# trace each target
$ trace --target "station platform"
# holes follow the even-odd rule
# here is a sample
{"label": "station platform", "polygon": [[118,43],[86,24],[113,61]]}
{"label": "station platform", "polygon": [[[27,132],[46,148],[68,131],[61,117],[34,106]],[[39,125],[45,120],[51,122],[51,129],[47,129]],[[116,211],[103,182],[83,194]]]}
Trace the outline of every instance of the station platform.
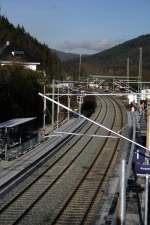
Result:
{"label": "station platform", "polygon": [[[20,175],[24,175],[25,171],[32,165],[32,169],[33,167],[34,163],[36,167],[36,162],[37,162],[41,159],[49,152],[55,147],[61,143],[66,137],[66,135],[61,135],[57,136],[50,136],[44,141],[23,155],[11,161],[0,160],[0,196],[5,190],[5,185],[12,181],[11,180],[15,178],[19,178],[20,180]],[[76,130],[81,125],[82,125],[85,120],[80,118],[73,118],[64,124],[59,128],[54,131],[68,131],[72,132]],[[52,131],[49,135],[53,135]]]}
{"label": "station platform", "polygon": [[[139,224],[143,225],[144,223],[144,215],[145,207],[144,203],[145,195],[145,177],[143,176],[138,175],[134,169],[132,168],[131,174],[128,181],[127,185],[126,200],[126,225],[139,225]],[[136,141],[142,145],[146,146],[146,134],[147,126],[146,115],[145,111],[140,112],[136,111],[134,115],[135,116],[136,124]]]}
{"label": "station platform", "polygon": [[[100,202],[98,211],[96,212],[96,216],[94,221],[92,225],[108,225],[106,224],[114,225],[121,224],[120,219],[120,209],[121,205],[120,200],[120,189],[121,167],[121,161],[124,155],[126,159],[127,164],[126,175],[126,182],[127,180],[126,189],[126,204],[125,223],[123,224],[130,225],[143,225],[144,211],[144,205],[145,183],[145,178],[137,175],[133,169],[133,165],[132,163],[133,157],[132,152],[135,148],[134,143],[133,146],[127,142],[123,142],[118,153],[117,161],[115,165],[115,169],[112,171],[111,178],[105,191],[106,193]],[[135,126],[135,141],[138,142],[137,138],[145,140],[146,130],[146,116],[145,112],[127,112],[127,119],[128,123],[125,130],[124,136],[128,137],[129,139],[133,139],[133,123]],[[145,145],[145,143],[140,143],[141,145]],[[130,134],[131,131],[131,136]]]}

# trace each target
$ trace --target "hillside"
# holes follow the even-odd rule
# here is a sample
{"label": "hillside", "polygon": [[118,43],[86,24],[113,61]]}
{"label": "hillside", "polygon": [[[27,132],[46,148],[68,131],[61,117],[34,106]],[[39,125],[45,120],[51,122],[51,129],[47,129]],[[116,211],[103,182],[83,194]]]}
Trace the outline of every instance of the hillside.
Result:
{"label": "hillside", "polygon": [[61,62],[64,62],[69,60],[73,60],[77,58],[79,58],[79,54],[67,53],[69,52],[65,53],[67,52],[64,52],[54,49],[51,50],[54,51],[58,56]]}
{"label": "hillside", "polygon": [[[54,77],[56,78],[60,73],[61,68],[61,64],[59,59],[56,53],[51,50],[46,44],[42,44],[35,38],[25,31],[24,27],[23,27],[19,25],[16,27],[12,24],[9,21],[6,17],[2,16],[0,16],[0,50],[2,49],[6,42],[7,41],[11,42],[10,43],[9,49],[12,48],[12,50],[17,50],[21,51],[21,50],[25,52],[26,60],[40,62],[41,64],[41,70],[45,69],[46,70],[50,80]],[[3,55],[1,53],[0,55],[0,59],[2,59]]]}
{"label": "hillside", "polygon": [[[75,54],[65,53],[55,50],[51,49],[45,44],[40,43],[38,40],[25,31],[24,27],[19,25],[16,27],[8,21],[6,17],[0,15],[0,60],[3,56],[1,53],[2,48],[6,42],[6,41],[10,41],[11,44],[7,50],[11,48],[14,50],[24,51],[25,55],[25,60],[30,61],[41,62],[41,70],[46,69],[50,81],[53,78],[58,79],[68,76],[74,78],[72,79],[77,79],[79,72],[79,55]],[[143,49],[143,79],[150,80],[150,34],[146,34],[118,45],[112,48],[99,53],[87,56],[82,56],[81,75],[97,74],[110,75],[126,75],[126,61],[127,57],[130,57],[130,76],[138,76],[138,71],[139,49],[141,46]]]}
{"label": "hillside", "polygon": [[[138,68],[139,52],[139,48],[142,47],[143,51],[143,79],[150,79],[150,34],[147,34],[128,41],[118,45],[112,48],[96,54],[84,57],[82,57],[82,74],[90,74],[121,75],[125,75],[126,73],[126,62],[128,56],[130,59],[130,75],[135,76],[139,75],[138,74]],[[72,60],[65,63],[64,64],[64,68],[68,73],[69,71],[74,75],[72,76],[78,75],[79,62],[76,60]],[[74,70],[72,69],[75,68]]]}

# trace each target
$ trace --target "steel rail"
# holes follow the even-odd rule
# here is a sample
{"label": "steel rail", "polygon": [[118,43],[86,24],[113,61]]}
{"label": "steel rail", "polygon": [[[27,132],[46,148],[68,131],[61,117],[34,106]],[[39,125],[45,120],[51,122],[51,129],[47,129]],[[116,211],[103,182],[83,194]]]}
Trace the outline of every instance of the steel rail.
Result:
{"label": "steel rail", "polygon": [[[9,208],[9,204],[10,206],[13,202],[14,200],[15,202],[15,198],[13,199],[12,199],[11,203],[10,201],[8,205],[5,205],[5,207],[3,207],[3,210],[7,208],[8,206]],[[23,194],[23,192],[21,192],[18,196],[18,197],[22,195],[20,194]],[[92,125],[91,123],[89,127],[93,126]],[[30,184],[30,187],[32,184],[34,183]],[[41,178],[43,175],[42,173]],[[88,127],[87,130],[89,129]],[[69,148],[70,149],[72,146]],[[66,152],[67,153],[69,150]],[[51,164],[51,166],[52,166],[52,165]],[[49,169],[50,169],[50,168],[49,167]],[[29,187],[28,186],[28,188],[29,188]],[[25,191],[25,190],[24,189],[24,191]],[[2,211],[1,212],[2,214]]]}
{"label": "steel rail", "polygon": [[[98,185],[97,186],[95,191],[91,193],[92,197],[88,191],[88,199],[92,198],[91,199],[90,201],[86,200],[88,205],[87,207],[83,209],[85,203],[81,204],[81,208],[79,214],[75,214],[75,216],[73,212],[74,217],[73,221],[70,221],[69,220],[69,212],[71,207],[71,209],[73,208],[73,204],[72,201],[75,202],[77,202],[76,197],[77,194],[77,199],[82,199],[83,195],[84,189],[82,186],[85,185],[85,190],[86,188],[87,190],[86,182],[89,183],[87,180],[88,180],[88,176],[91,177],[89,174],[93,172],[90,171],[94,170],[98,170],[94,167],[98,160],[101,156],[102,152],[106,151],[105,150],[105,148],[108,142],[108,139],[106,138],[101,148],[96,155],[93,161],[89,167],[87,171],[72,193],[66,201],[63,208],[60,211],[53,221],[52,220],[51,225],[53,225],[59,223],[63,224],[63,221],[65,221],[64,225],[70,224],[70,222],[72,222],[71,224],[76,224],[80,225],[84,224],[85,221],[97,195],[105,179],[114,158],[114,156],[116,152],[119,141],[118,139],[116,142],[115,147],[111,157],[108,163],[104,173]],[[64,218],[63,212],[67,211],[66,213],[67,217]],[[115,121],[114,119],[111,127],[113,128],[115,123]],[[115,119],[116,111],[115,107],[114,106],[115,112],[114,117]],[[82,208],[84,211],[84,213],[82,213]],[[99,176],[96,178],[99,179]],[[95,189],[95,187],[92,188]],[[85,192],[84,195],[86,195]],[[81,191],[81,196],[80,194]],[[81,217],[80,219],[78,218]],[[62,222],[61,220],[62,217]],[[68,222],[67,220],[68,217]],[[79,192],[79,196],[78,194]]]}
{"label": "steel rail", "polygon": [[[73,138],[71,137],[68,138],[69,134],[67,137],[67,138],[60,142],[52,149],[54,150],[53,152],[51,148],[50,151],[51,152],[47,152],[50,153],[50,158],[55,154],[60,151],[59,150],[59,149],[64,146],[65,146],[66,142],[67,140],[67,142],[71,140]],[[77,144],[78,141],[80,141],[81,137],[76,140],[75,141],[68,149],[62,156],[61,154],[61,157],[58,158],[61,159],[64,155],[65,157],[65,153],[66,153],[76,144]],[[49,154],[48,155],[46,154],[44,158],[42,158],[42,163],[44,162],[47,164],[47,161],[46,162],[44,161],[47,160],[49,159]],[[44,148],[49,146],[49,142],[47,140],[47,144],[42,147],[41,150],[41,152]],[[91,125],[88,125],[88,126],[85,131],[85,132],[89,131],[87,130],[90,129]],[[4,208],[2,205],[0,208],[0,212],[1,214],[1,210],[5,209]],[[97,118],[100,112],[100,110],[96,115],[95,119]],[[35,170],[39,165],[42,165],[40,164],[36,164]],[[80,126],[78,131],[84,127]],[[48,172],[47,171],[46,169],[45,172],[41,173],[44,175],[44,173]],[[7,204],[5,204],[5,207],[7,207]],[[31,167],[32,172],[34,172],[34,169],[33,171]],[[13,182],[14,182],[14,180],[10,181]],[[30,169],[29,167],[28,169]],[[9,183],[8,184],[9,186]]]}
{"label": "steel rail", "polygon": [[[0,186],[0,196],[2,196],[7,192],[17,183],[25,177],[32,172],[39,166],[46,161],[48,157],[53,155],[53,154],[57,152],[56,150],[54,151],[57,147],[59,144],[59,148],[67,142],[65,141],[69,141],[72,137],[69,137],[69,134],[66,138],[58,142],[57,142],[55,146],[50,148],[49,147],[50,143],[49,144],[49,139],[44,142],[45,143],[41,145],[40,149],[41,151],[45,149],[45,148],[49,148],[49,152],[47,152],[31,164],[26,168],[25,168],[20,172],[12,178],[10,179],[5,183]],[[74,130],[79,131],[84,125],[84,121],[83,124],[79,124],[78,128]],[[15,169],[17,169],[17,166],[16,166],[12,168]],[[72,126],[70,125],[69,124],[68,129]]]}
{"label": "steel rail", "polygon": [[[41,200],[43,196],[47,193],[62,176],[66,171],[67,173],[67,171],[77,159],[78,158],[79,158],[81,154],[92,139],[91,137],[85,144],[84,146],[79,152],[68,164],[68,165],[65,166],[65,168],[63,168],[54,180],[50,183],[48,185],[44,191],[37,197],[39,198],[36,198],[28,208],[20,215],[14,223],[11,224],[14,225],[15,225],[19,223],[26,215],[35,205],[35,204]],[[100,112],[99,112],[97,118],[96,116],[96,120],[98,117]],[[70,149],[74,146],[70,146],[72,147],[68,149]],[[102,120],[103,122],[104,117]],[[90,127],[92,127],[91,125]],[[106,114],[105,115],[106,117]]]}

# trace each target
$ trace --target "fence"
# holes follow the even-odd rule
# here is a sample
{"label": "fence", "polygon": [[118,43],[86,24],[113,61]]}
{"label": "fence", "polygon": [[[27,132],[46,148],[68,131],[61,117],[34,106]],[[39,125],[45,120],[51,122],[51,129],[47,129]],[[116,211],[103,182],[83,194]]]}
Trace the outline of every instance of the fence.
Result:
{"label": "fence", "polygon": [[2,152],[5,154],[5,160],[9,161],[17,158],[29,151],[34,147],[39,144],[41,140],[40,140],[39,136],[37,136],[33,138],[15,147],[8,149],[6,148],[1,151]]}

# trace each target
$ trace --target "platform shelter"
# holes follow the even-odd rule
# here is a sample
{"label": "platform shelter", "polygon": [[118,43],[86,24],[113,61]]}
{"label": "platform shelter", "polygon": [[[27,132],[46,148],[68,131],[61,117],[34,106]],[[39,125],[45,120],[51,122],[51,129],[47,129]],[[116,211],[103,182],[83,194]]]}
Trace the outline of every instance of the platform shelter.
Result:
{"label": "platform shelter", "polygon": [[[0,123],[0,158],[4,158],[6,159],[8,155],[13,155],[10,153],[18,151],[17,152],[17,155],[19,152],[21,155],[24,150],[23,145],[28,142],[34,139],[38,135],[34,132],[34,128],[35,122],[36,117],[32,117],[30,118],[17,118],[13,119]],[[17,150],[19,149],[22,149],[20,153],[19,151]],[[20,148],[17,149],[17,148],[18,147]]]}

